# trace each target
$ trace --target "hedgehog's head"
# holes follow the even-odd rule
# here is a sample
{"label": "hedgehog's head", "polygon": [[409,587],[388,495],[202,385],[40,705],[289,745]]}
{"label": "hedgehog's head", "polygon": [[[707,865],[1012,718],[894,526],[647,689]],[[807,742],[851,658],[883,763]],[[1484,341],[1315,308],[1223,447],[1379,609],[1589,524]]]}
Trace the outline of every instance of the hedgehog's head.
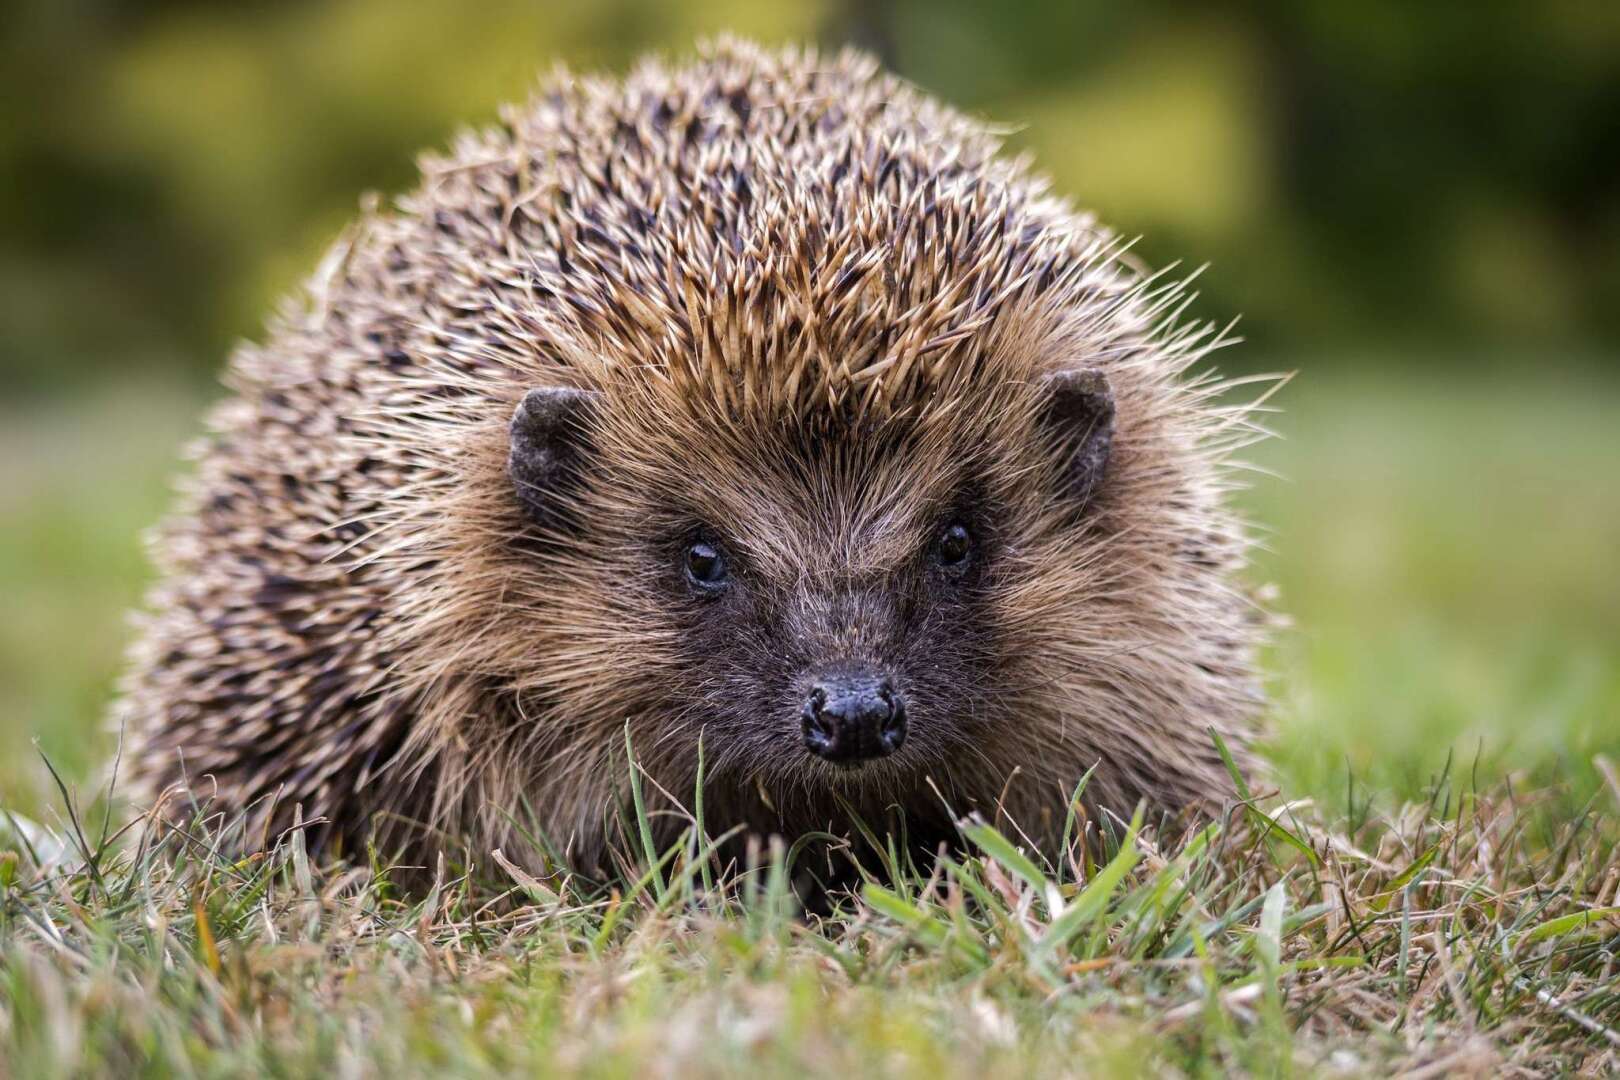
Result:
{"label": "hedgehog's head", "polygon": [[[477,521],[459,558],[435,556],[469,585],[422,602],[450,628],[427,659],[430,672],[473,669],[510,690],[514,723],[492,734],[515,748],[517,782],[551,786],[523,794],[570,807],[582,835],[623,781],[625,729],[655,788],[684,799],[703,761],[706,810],[760,828],[791,832],[901,807],[941,819],[1031,791],[1029,829],[1061,828],[1063,798],[1089,766],[1113,756],[1088,789],[1121,808],[1149,789],[1169,801],[1195,797],[1147,773],[1192,748],[1163,744],[1191,711],[1225,716],[1239,650],[1225,577],[1235,545],[1204,442],[1211,414],[1176,376],[1208,343],[1197,328],[1159,337],[1152,324],[1175,290],[1150,293],[1111,240],[1021,189],[993,162],[937,162],[919,142],[809,163],[764,153],[735,169],[724,154],[705,164],[731,180],[694,186],[691,206],[580,234],[564,259],[541,250],[480,330],[501,345],[515,411],[477,419],[492,441],[442,473],[467,475]],[[492,450],[498,423],[506,467],[497,478]]]}
{"label": "hedgehog's head", "polygon": [[1106,375],[1092,367],[996,364],[951,389],[924,388],[904,407],[856,411],[835,405],[749,414],[711,396],[672,392],[665,379],[613,378],[594,388],[532,388],[517,407],[510,424],[509,478],[537,541],[529,557],[553,574],[559,638],[537,649],[534,662],[554,669],[536,674],[563,723],[592,715],[603,738],[619,745],[628,720],[639,758],[669,787],[690,779],[702,740],[710,781],[740,804],[759,801],[806,824],[835,817],[838,798],[877,810],[887,800],[939,799],[962,773],[1003,784],[1011,745],[1032,743],[1065,646],[1079,623],[1069,600],[1108,574],[1092,550],[1110,478],[1117,401]]}

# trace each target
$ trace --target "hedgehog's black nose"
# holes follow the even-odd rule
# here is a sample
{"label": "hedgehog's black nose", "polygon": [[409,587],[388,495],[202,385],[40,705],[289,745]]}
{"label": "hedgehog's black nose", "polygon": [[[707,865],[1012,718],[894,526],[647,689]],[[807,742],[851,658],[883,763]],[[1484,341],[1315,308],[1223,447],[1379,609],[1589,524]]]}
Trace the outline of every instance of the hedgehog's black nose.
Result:
{"label": "hedgehog's black nose", "polygon": [[828,676],[817,680],[810,690],[802,709],[802,731],[806,748],[823,759],[847,763],[888,756],[900,748],[907,734],[903,699],[888,681],[867,673]]}

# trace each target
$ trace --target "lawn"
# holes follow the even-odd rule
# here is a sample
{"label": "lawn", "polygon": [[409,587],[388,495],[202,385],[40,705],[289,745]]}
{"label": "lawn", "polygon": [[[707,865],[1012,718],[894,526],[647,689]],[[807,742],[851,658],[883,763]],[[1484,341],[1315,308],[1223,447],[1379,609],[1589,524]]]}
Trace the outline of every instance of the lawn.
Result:
{"label": "lawn", "polygon": [[[976,832],[960,862],[874,881],[824,926],[795,918],[770,851],[742,881],[708,887],[700,843],[639,864],[613,894],[558,880],[514,880],[492,864],[467,877],[451,866],[430,895],[402,895],[382,873],[310,866],[293,839],[263,858],[234,864],[208,854],[209,829],[164,839],[161,851],[103,850],[89,778],[112,744],[100,721],[144,571],[136,536],[160,511],[175,449],[193,428],[199,395],[171,388],[106,389],[73,404],[8,412],[0,434],[0,803],[26,819],[0,836],[0,1072],[303,1073],[337,1064],[356,1074],[525,1071],[543,1066],[588,1075],[779,1070],[937,1076],[1034,1069],[1059,1072],[1499,1071],[1620,1067],[1615,787],[1601,760],[1620,756],[1620,380],[1570,367],[1481,375],[1457,368],[1340,365],[1304,372],[1280,395],[1279,440],[1258,448],[1249,508],[1266,530],[1255,577],[1276,583],[1292,622],[1273,646],[1275,782],[1247,809],[1191,837],[1127,835],[1125,823],[1092,831],[1063,865],[1037,867],[989,832]],[[85,810],[82,845],[31,739],[57,767]]]}

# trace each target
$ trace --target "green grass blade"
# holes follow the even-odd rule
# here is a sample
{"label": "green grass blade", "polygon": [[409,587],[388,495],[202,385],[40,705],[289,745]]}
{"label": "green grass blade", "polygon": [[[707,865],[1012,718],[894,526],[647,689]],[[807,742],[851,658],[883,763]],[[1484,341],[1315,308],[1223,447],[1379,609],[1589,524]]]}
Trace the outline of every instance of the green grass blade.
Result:
{"label": "green grass blade", "polygon": [[1051,883],[1034,861],[1020,851],[999,831],[987,824],[981,822],[964,826],[961,833],[988,857],[992,859],[1003,868],[1030,885],[1044,901],[1052,890]]}
{"label": "green grass blade", "polygon": [[1052,956],[1062,950],[1106,910],[1109,901],[1141,856],[1136,841],[1142,819],[1142,811],[1139,807],[1127,832],[1110,862],[1097,872],[1077,897],[1053,920],[1037,943],[1038,950]]}
{"label": "green grass blade", "polygon": [[1598,922],[1620,918],[1620,905],[1580,911],[1541,922],[1524,933],[1518,940],[1522,943],[1532,943],[1568,934],[1575,931],[1590,929]]}

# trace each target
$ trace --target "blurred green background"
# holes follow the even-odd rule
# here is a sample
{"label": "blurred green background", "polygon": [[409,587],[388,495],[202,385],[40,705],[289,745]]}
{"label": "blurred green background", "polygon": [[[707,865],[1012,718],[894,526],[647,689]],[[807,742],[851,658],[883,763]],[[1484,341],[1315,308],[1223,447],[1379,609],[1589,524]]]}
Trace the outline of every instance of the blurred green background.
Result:
{"label": "blurred green background", "polygon": [[394,194],[412,184],[414,154],[525,94],[553,64],[619,70],[646,48],[687,51],[695,37],[727,29],[766,41],[858,42],[927,90],[1000,124],[1076,199],[1140,242],[1149,262],[1212,263],[1196,313],[1221,321],[1242,312],[1248,343],[1221,356],[1227,370],[1296,370],[1246,502],[1267,531],[1257,576],[1279,583],[1294,624],[1272,650],[1278,710],[1274,755],[1290,790],[1342,801],[1347,771],[1396,797],[1417,792],[1454,748],[1487,774],[1517,769],[1595,791],[1592,755],[1620,751],[1620,4],[1567,0],[1527,3],[1298,2],[976,4],[952,0],[542,4],[380,0],[232,3],[23,0],[0,23],[0,803],[35,806],[46,781],[29,738],[79,782],[111,746],[99,724],[147,571],[137,536],[161,514],[176,459],[231,342],[256,335],[270,307],[302,279],[369,189]]}

